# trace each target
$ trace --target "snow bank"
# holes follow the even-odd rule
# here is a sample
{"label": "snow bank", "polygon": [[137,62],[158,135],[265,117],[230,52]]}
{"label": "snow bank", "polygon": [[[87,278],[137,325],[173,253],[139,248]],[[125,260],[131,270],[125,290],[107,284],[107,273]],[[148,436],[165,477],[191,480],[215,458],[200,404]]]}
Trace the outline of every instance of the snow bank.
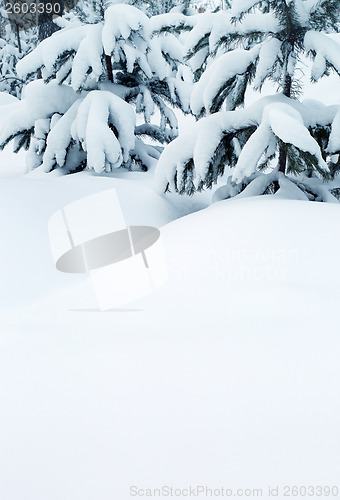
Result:
{"label": "snow bank", "polygon": [[[340,380],[338,314],[340,269],[338,263],[340,244],[338,231],[339,207],[326,204],[285,201],[264,197],[257,199],[221,202],[206,210],[172,223],[162,229],[171,278],[160,292],[121,310],[99,314],[85,282],[28,310],[1,316],[0,395],[2,406],[0,417],[2,463],[0,477],[3,498],[93,500],[130,499],[131,486],[157,488],[167,485],[177,489],[204,484],[210,489],[262,488],[261,498],[270,500],[269,489],[278,486],[280,498],[286,485],[337,485],[339,457]],[[45,193],[45,202],[37,208],[33,228],[43,227],[51,210],[68,199],[83,195],[85,190],[76,175],[77,184],[57,186],[55,178],[49,191],[39,189],[40,194]],[[41,236],[27,229],[36,253],[44,259],[49,257]],[[18,236],[27,220],[18,216],[22,205],[11,221],[12,231]],[[28,277],[27,294],[46,268],[41,265]],[[10,196],[23,194],[28,187],[16,184],[6,198],[8,210]],[[155,199],[145,199],[149,214],[156,211]],[[127,206],[132,209],[135,191],[126,198]],[[54,208],[48,201],[54,197]]]}
{"label": "snow bank", "polygon": [[159,227],[177,218],[207,206],[211,199],[211,193],[203,193],[191,201],[185,197],[171,196],[163,197],[155,193],[152,187],[153,179],[149,173],[139,172],[121,172],[114,174],[100,176],[86,172],[64,176],[55,171],[46,176],[40,167],[24,177],[14,177],[25,172],[23,154],[14,155],[6,149],[0,153],[0,230],[3,235],[0,251],[0,311],[30,304],[50,295],[70,283],[62,273],[56,273],[51,259],[47,231],[47,222],[51,214],[72,200],[112,187],[116,188],[127,223],[131,225],[150,225]]}

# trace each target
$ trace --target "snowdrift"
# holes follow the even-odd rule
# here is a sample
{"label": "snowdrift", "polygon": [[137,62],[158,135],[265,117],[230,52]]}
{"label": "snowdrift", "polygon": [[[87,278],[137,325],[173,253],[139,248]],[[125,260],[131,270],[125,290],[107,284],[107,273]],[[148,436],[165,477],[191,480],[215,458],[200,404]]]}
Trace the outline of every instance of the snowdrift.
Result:
{"label": "snowdrift", "polygon": [[[57,273],[54,268],[48,238],[47,225],[50,216],[64,205],[84,196],[114,187],[117,191],[124,215],[128,225],[141,225],[145,224],[159,227],[194,210],[198,210],[209,205],[211,193],[204,193],[193,201],[185,197],[178,199],[177,195],[164,197],[157,194],[151,189],[150,173],[120,172],[107,176],[99,176],[86,172],[65,176],[56,171],[47,175],[39,169],[33,171],[26,176],[22,176],[24,157],[21,163],[6,151],[0,155],[0,230],[1,234],[0,257],[0,311],[18,308],[34,303],[50,296],[60,289],[78,281],[74,276]],[[17,173],[17,177],[12,176]]]}
{"label": "snowdrift", "polygon": [[[207,209],[172,222],[161,229],[167,251],[170,279],[160,291],[122,309],[99,313],[86,280],[71,284],[68,275],[60,292],[31,307],[1,314],[0,389],[2,408],[0,416],[1,439],[0,472],[2,498],[92,500],[96,498],[129,500],[132,485],[141,488],[185,488],[191,485],[205,485],[209,488],[250,489],[261,488],[263,498],[270,498],[268,488],[278,487],[282,497],[284,485],[334,485],[338,476],[340,396],[340,346],[338,310],[340,269],[338,263],[340,240],[338,230],[339,206],[262,197],[220,202]],[[35,225],[40,228],[34,235],[26,228],[26,236],[42,263],[47,260],[43,222],[52,208],[52,191],[44,190],[46,198],[36,214]],[[23,285],[23,279],[28,279],[27,294],[47,269],[45,263],[40,269],[31,267],[31,276],[11,275]],[[13,232],[21,235],[27,220],[14,213],[9,215]],[[65,191],[62,200],[56,178],[53,185],[59,193],[58,203],[74,196],[72,182],[62,185]],[[151,222],[154,205],[150,204],[149,210],[135,219]],[[55,284],[59,278],[57,271],[49,270],[48,279]],[[87,190],[77,185],[77,197]],[[27,253],[28,244],[21,247],[22,256]]]}

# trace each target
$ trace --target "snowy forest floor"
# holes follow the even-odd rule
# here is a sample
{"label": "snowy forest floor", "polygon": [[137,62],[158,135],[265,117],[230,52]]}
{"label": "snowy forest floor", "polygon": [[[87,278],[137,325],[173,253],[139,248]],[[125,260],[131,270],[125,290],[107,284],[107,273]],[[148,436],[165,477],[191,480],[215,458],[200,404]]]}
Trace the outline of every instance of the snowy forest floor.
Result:
{"label": "snowy forest floor", "polygon": [[[180,488],[204,484],[211,488],[232,488],[234,497],[238,488],[262,488],[262,498],[269,498],[268,488],[279,486],[279,498],[283,498],[283,486],[336,485],[339,476],[340,442],[338,427],[340,415],[339,256],[340,246],[339,225],[340,205],[278,199],[274,196],[218,202],[207,209],[212,193],[205,193],[193,199],[159,196],[152,190],[150,177],[139,173],[105,177],[81,173],[64,177],[41,177],[38,172],[22,177],[23,156],[13,156],[7,151],[0,156],[0,227],[2,238],[0,249],[0,401],[0,500],[128,500],[131,486],[155,488],[165,485]],[[46,226],[50,215],[67,202],[115,186],[128,224],[151,224],[162,228],[170,279],[154,294],[118,310],[99,313],[87,279],[60,274],[53,267]]]}

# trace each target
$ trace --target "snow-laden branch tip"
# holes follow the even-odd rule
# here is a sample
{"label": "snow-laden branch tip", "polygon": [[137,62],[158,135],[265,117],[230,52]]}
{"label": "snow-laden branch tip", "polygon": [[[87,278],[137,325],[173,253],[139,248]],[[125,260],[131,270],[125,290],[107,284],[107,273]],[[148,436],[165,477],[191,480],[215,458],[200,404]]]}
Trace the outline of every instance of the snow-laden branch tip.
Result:
{"label": "snow-laden branch tip", "polygon": [[300,150],[311,154],[317,159],[320,169],[326,172],[330,171],[322,156],[320,148],[317,142],[310,134],[303,121],[301,114],[292,106],[286,103],[275,102],[277,103],[268,104],[264,109],[261,124],[247,142],[244,147],[237,162],[233,175],[233,181],[237,183],[241,182],[244,176],[248,176],[255,172],[257,165],[265,151],[275,142],[273,152],[275,152],[277,138],[286,144],[292,144]]}
{"label": "snow-laden branch tip", "polygon": [[[135,145],[135,138],[134,134],[136,119],[133,108],[127,103],[118,97],[109,92],[101,91],[91,91],[80,104],[76,117],[71,126],[71,134],[73,139],[82,144],[83,150],[87,152],[87,164],[89,168],[93,168],[96,172],[100,172],[120,167],[123,162],[127,162],[131,151]],[[117,137],[112,127],[116,130]]]}
{"label": "snow-laden branch tip", "polygon": [[194,87],[192,94],[190,103],[193,113],[197,116],[201,113],[203,109],[210,110],[214,101],[226,84],[237,75],[244,74],[252,63],[253,64],[260,52],[260,45],[249,50],[239,49],[228,52],[217,59],[208,67]]}
{"label": "snow-laden branch tip", "polygon": [[255,5],[259,4],[261,0],[233,0],[232,5],[230,11],[231,16],[235,18],[238,18],[242,16],[242,14],[249,12]]}
{"label": "snow-laden branch tip", "polygon": [[327,67],[327,62],[333,67],[338,74],[340,74],[340,44],[335,40],[323,33],[315,31],[309,31],[305,34],[304,45],[307,51],[313,51],[316,55],[312,68],[312,77],[315,81],[319,79],[325,74]]}
{"label": "snow-laden branch tip", "polygon": [[102,38],[105,54],[109,55],[114,51],[117,41],[122,39],[127,40],[134,31],[140,39],[139,43],[150,38],[151,34],[150,29],[151,28],[149,18],[140,10],[130,5],[121,3],[123,4],[114,4],[107,8],[105,12],[105,20],[103,29]]}
{"label": "snow-laden branch tip", "polygon": [[9,114],[0,132],[0,148],[6,144],[10,137],[14,137],[22,131],[32,130],[37,119],[41,119],[50,118],[53,114],[58,113],[62,114],[66,112],[71,105],[77,100],[78,96],[71,88],[65,85],[58,85],[57,82],[51,82],[46,85],[39,79],[28,84],[25,88],[24,97],[17,109]]}
{"label": "snow-laden branch tip", "polygon": [[25,57],[19,61],[16,67],[19,76],[24,79],[29,75],[35,72],[43,66],[51,73],[57,60],[64,54],[74,52],[77,50],[82,40],[88,33],[88,26],[82,26],[68,30],[66,33],[62,30],[55,33],[50,37],[44,40],[30,53]]}

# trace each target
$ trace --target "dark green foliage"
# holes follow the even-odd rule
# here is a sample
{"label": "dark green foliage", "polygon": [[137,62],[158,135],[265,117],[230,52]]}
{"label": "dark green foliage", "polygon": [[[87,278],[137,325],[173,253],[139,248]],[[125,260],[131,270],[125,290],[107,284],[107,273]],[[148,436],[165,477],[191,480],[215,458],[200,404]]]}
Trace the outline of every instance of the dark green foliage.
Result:
{"label": "dark green foliage", "polygon": [[340,2],[339,0],[324,0],[319,2],[318,7],[311,15],[310,20],[310,28],[316,30],[322,30],[326,32],[339,32],[340,29],[339,24]]}
{"label": "dark green foliage", "polygon": [[[283,0],[267,0],[257,2],[247,10],[230,19],[232,25],[226,23],[225,34],[212,35],[202,24],[202,36],[198,39],[194,36],[195,43],[189,50],[186,57],[189,62],[195,57],[200,55],[203,61],[200,67],[195,69],[195,81],[199,80],[205,71],[209,71],[211,61],[227,52],[237,49],[250,50],[258,45],[274,39],[279,43],[280,49],[275,61],[271,62],[272,66],[265,71],[264,78],[256,74],[261,55],[261,51],[255,57],[242,74],[235,74],[221,84],[208,104],[203,100],[204,106],[201,110],[197,104],[197,119],[226,109],[231,111],[244,106],[246,91],[257,78],[257,90],[261,90],[262,85],[267,79],[278,84],[278,91],[290,99],[297,100],[302,93],[301,76],[296,70],[302,55],[306,55],[305,40],[306,33],[311,30],[328,33],[339,32],[340,0],[322,1],[315,4],[308,19],[301,15],[303,4],[297,7],[295,2]],[[279,160],[279,170],[287,175],[310,178],[318,176],[327,181],[336,175],[340,170],[339,152],[328,153],[327,149],[331,130],[331,123],[325,125],[309,128],[309,132],[319,145],[323,160],[328,163],[330,171],[325,170],[320,159],[315,156],[277,138],[277,147],[275,152],[267,150],[257,165],[257,172],[268,172],[274,169]],[[233,168],[237,163],[238,156],[232,142],[238,140],[240,151],[260,123],[255,123],[253,127],[223,136],[216,150],[207,164],[205,175],[197,186],[197,190],[212,187],[226,167]],[[242,24],[248,14],[271,15],[278,21],[278,27],[272,33],[265,23],[263,31],[258,29],[259,23],[253,23],[258,28],[251,30],[251,21],[243,28]],[[180,186],[175,182],[176,190],[181,193],[185,192],[186,180],[194,175],[194,166],[192,159],[178,176]],[[278,181],[274,181],[266,188],[268,192],[275,192],[279,187]],[[326,57],[326,76],[332,70],[338,71]],[[305,188],[308,197],[317,199],[319,195],[311,194],[311,187]],[[244,187],[255,178],[251,176],[245,180]],[[214,76],[215,64],[210,74]],[[218,26],[222,26],[220,17]],[[313,58],[318,54],[312,53]]]}
{"label": "dark green foliage", "polygon": [[21,134],[16,136],[16,140],[15,145],[12,152],[16,153],[22,148],[26,150],[28,150],[31,140],[31,136],[32,130],[27,130],[29,131],[24,130]]}

